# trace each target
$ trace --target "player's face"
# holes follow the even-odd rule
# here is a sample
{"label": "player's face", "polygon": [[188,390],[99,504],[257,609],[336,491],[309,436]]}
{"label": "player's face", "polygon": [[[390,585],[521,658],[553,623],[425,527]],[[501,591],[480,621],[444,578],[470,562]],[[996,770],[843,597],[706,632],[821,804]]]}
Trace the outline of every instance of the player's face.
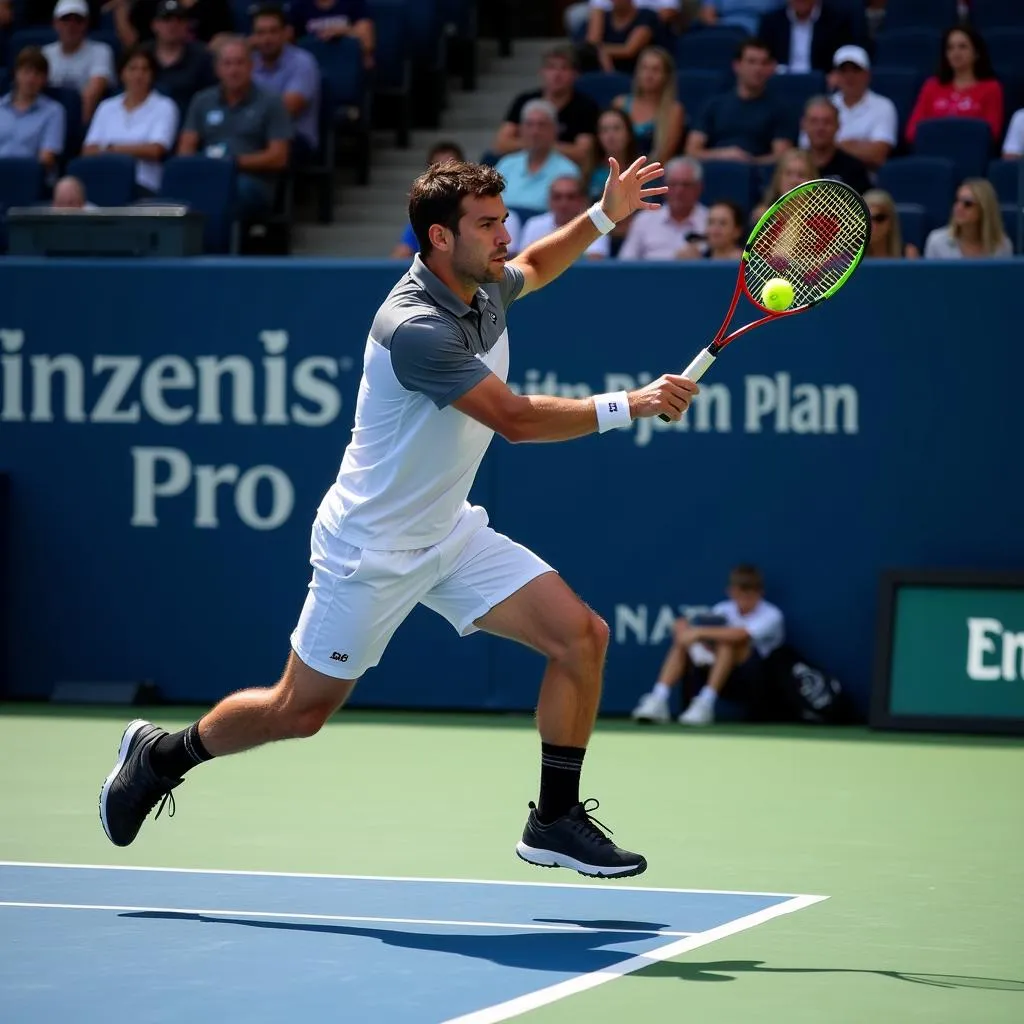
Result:
{"label": "player's face", "polygon": [[952,32],[947,41],[945,50],[947,59],[955,72],[972,71],[974,66],[976,55],[975,50],[968,36],[962,32]]}
{"label": "player's face", "polygon": [[452,254],[452,269],[458,277],[481,284],[497,282],[501,279],[511,237],[504,224],[508,212],[501,197],[470,197],[463,199],[463,211]]}

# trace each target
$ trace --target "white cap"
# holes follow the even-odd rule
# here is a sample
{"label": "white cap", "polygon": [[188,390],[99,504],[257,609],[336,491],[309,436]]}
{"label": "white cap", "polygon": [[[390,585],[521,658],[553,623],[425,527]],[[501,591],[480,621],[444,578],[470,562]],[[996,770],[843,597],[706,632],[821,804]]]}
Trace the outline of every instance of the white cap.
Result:
{"label": "white cap", "polygon": [[70,15],[78,15],[85,18],[89,18],[89,8],[86,0],[58,0],[53,12],[54,19],[58,19]]}
{"label": "white cap", "polygon": [[833,66],[838,68],[845,63],[851,63],[860,67],[865,70],[869,70],[871,66],[869,57],[865,49],[859,46],[853,45],[844,45],[835,52],[833,60]]}

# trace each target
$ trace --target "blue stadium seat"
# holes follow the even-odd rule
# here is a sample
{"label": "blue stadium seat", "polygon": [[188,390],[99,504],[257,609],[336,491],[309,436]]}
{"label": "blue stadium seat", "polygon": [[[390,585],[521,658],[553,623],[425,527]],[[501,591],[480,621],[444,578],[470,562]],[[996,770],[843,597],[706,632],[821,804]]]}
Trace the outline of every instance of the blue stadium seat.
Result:
{"label": "blue stadium seat", "polygon": [[621,95],[630,93],[632,85],[631,77],[625,73],[617,72],[586,72],[578,76],[575,85],[576,89],[593,100],[601,110],[608,108],[615,97]]}
{"label": "blue stadium seat", "polygon": [[325,75],[321,79],[318,129],[319,147],[311,160],[293,164],[293,171],[296,179],[312,181],[318,190],[318,221],[324,225],[333,222],[336,161],[336,134],[338,130],[336,119],[344,115],[334,96],[331,78]]}
{"label": "blue stadium seat", "polygon": [[6,68],[0,67],[0,97],[6,95],[9,90],[10,79],[9,74]]}
{"label": "blue stadium seat", "polygon": [[948,117],[925,120],[917,126],[913,150],[917,156],[945,157],[953,162],[958,182],[968,177],[983,177],[990,159],[993,143],[990,128],[984,120],[973,118]]}
{"label": "blue stadium seat", "polygon": [[991,161],[988,167],[987,177],[992,184],[1000,201],[1004,203],[1016,203],[1024,207],[1024,159],[1006,160],[999,159]]}
{"label": "blue stadium seat", "polygon": [[113,207],[129,205],[135,197],[135,170],[136,162],[132,157],[118,153],[100,153],[90,156],[77,157],[67,165],[67,173],[80,179],[85,187],[87,199],[98,206]]}
{"label": "blue stadium seat", "polygon": [[85,129],[82,108],[81,94],[76,89],[65,87],[47,87],[44,91],[47,96],[57,101],[65,108],[65,146],[62,158],[65,162],[77,156],[80,151],[84,138]]}
{"label": "blue stadium seat", "polygon": [[18,30],[11,33],[8,43],[8,65],[13,68],[16,57],[24,48],[32,46],[40,48],[57,40],[56,31],[50,26],[37,26]]}
{"label": "blue stadium seat", "polygon": [[874,65],[880,67],[911,67],[923,75],[933,75],[937,69],[940,57],[941,33],[930,29],[903,29],[880,34],[876,40]]}
{"label": "blue stadium seat", "polygon": [[925,76],[914,68],[884,67],[873,68],[870,88],[875,92],[890,99],[895,104],[899,118],[899,138],[903,138],[903,134]]}
{"label": "blue stadium seat", "polygon": [[931,225],[925,208],[919,204],[911,203],[899,203],[895,205],[903,242],[913,244],[919,251],[923,251],[925,240],[930,229],[935,225]]}
{"label": "blue stadium seat", "polygon": [[162,198],[183,203],[205,215],[204,238],[204,251],[214,253],[228,253],[231,248],[232,223],[235,181],[235,168],[233,162],[210,159],[203,156],[172,157],[165,164],[162,184],[159,194]]}
{"label": "blue stadium seat", "polygon": [[42,165],[36,160],[29,158],[0,158],[0,253],[7,251],[7,237],[5,223],[7,208],[30,205],[39,201],[43,195],[44,179]]}
{"label": "blue stadium seat", "polygon": [[679,69],[684,70],[700,68],[722,71],[730,69],[735,56],[737,46],[747,36],[742,30],[729,27],[694,28],[680,37],[676,45],[676,58]]}
{"label": "blue stadium seat", "polygon": [[986,35],[993,29],[1024,27],[1024,9],[1019,0],[971,0],[970,11],[970,22],[981,32]]}
{"label": "blue stadium seat", "polygon": [[368,0],[368,13],[374,23],[377,43],[375,61],[373,93],[375,97],[380,97],[396,108],[394,123],[397,144],[401,149],[409,146],[412,123],[411,88],[411,57],[408,44],[406,9],[404,0]]}
{"label": "blue stadium seat", "polygon": [[1000,207],[1005,232],[1009,238],[1015,254],[1020,255],[1024,252],[1022,245],[1021,229],[1024,225],[1024,213],[1018,205],[1004,202]]}
{"label": "blue stadium seat", "polygon": [[752,165],[723,160],[706,160],[702,162],[704,174],[703,180],[702,201],[706,206],[721,199],[731,199],[737,202],[745,213],[749,213],[754,201],[755,179]]}
{"label": "blue stadium seat", "polygon": [[729,88],[729,78],[721,70],[701,69],[688,69],[677,72],[677,91],[679,100],[684,106],[687,124],[692,125],[702,114],[705,107],[710,99]]}
{"label": "blue stadium seat", "polygon": [[1022,68],[1022,54],[1024,54],[1024,27],[1013,29],[995,29],[987,33],[986,37],[993,66],[998,77],[1020,75]]}
{"label": "blue stadium seat", "polygon": [[891,194],[896,203],[917,203],[923,205],[932,224],[942,224],[948,221],[956,186],[956,172],[952,161],[937,157],[908,156],[891,159],[878,170],[877,185]]}
{"label": "blue stadium seat", "polygon": [[881,34],[894,30],[915,29],[930,29],[940,32],[959,22],[956,0],[890,0],[885,9],[885,15],[881,28]]}
{"label": "blue stadium seat", "polygon": [[769,82],[769,91],[783,103],[792,116],[795,124],[801,118],[806,101],[813,96],[828,93],[824,72],[814,71],[809,73],[775,75]]}

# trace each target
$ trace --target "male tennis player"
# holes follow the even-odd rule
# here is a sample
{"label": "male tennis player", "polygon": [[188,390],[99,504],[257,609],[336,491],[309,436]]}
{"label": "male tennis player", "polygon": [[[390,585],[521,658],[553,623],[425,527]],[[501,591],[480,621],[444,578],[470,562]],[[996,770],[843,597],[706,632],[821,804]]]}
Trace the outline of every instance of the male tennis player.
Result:
{"label": "male tennis player", "polygon": [[644,857],[616,847],[591,818],[579,795],[580,771],[598,707],[609,628],[541,558],[488,526],[487,512],[466,500],[482,457],[495,431],[511,442],[568,440],[663,413],[678,421],[699,388],[682,376],[666,375],[638,390],[579,399],[516,395],[505,384],[509,362],[506,310],[513,301],[552,282],[598,238],[666,188],[652,185],[663,169],[641,157],[622,173],[613,159],[601,202],[509,261],[502,177],[490,167],[461,162],[433,166],[413,183],[408,212],[421,251],[379,309],[369,330],[352,434],[337,477],[318,510],[311,537],[312,578],[283,675],[274,686],[232,693],[191,727],[172,735],[147,721],[133,721],[123,734],[117,760],[100,793],[100,815],[106,835],[119,846],[131,844],[155,804],[169,800],[187,771],[206,761],[282,739],[313,736],[346,700],[362,673],[376,665],[396,629],[418,602],[444,616],[462,636],[479,629],[526,644],[548,657],[536,714],[542,748],[539,802],[531,808],[517,855],[535,865],[568,867],[598,877],[636,875],[647,869]]}

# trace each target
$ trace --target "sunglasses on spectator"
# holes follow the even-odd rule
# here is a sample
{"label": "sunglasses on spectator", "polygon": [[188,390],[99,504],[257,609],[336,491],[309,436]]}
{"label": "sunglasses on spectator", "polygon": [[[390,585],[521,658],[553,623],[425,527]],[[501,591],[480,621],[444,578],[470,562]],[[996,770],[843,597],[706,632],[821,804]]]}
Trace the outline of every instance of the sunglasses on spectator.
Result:
{"label": "sunglasses on spectator", "polygon": [[871,220],[876,223],[883,223],[887,222],[889,218],[889,214],[885,212],[871,213]]}
{"label": "sunglasses on spectator", "polygon": [[954,203],[970,208],[976,206],[976,200],[970,197],[957,197]]}

